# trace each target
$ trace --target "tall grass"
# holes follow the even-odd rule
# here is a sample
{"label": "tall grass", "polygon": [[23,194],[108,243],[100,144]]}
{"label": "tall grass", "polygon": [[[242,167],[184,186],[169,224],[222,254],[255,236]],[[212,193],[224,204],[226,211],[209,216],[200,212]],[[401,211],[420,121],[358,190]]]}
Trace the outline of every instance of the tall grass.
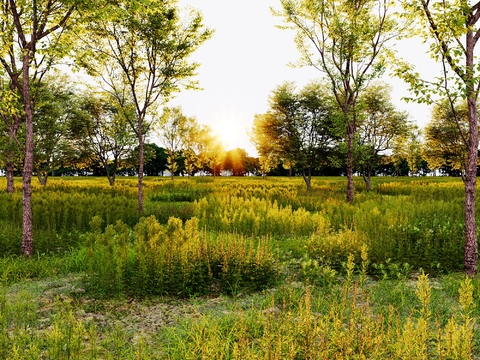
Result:
{"label": "tall grass", "polygon": [[[343,198],[345,183],[343,178],[314,178],[311,192],[306,192],[300,179],[271,178],[267,180],[252,179],[218,178],[213,181],[203,181],[180,179],[174,181],[158,178],[148,178],[145,183],[147,198],[145,205],[146,216],[153,215],[164,225],[172,215],[185,222],[194,216],[199,219],[199,226],[209,232],[232,232],[249,237],[270,236],[275,241],[302,243],[303,239],[314,238],[309,243],[314,247],[306,250],[313,256],[327,256],[339,266],[349,252],[358,254],[363,243],[367,244],[370,250],[372,263],[381,264],[393,263],[406,264],[432,272],[461,270],[463,261],[463,214],[462,210],[463,186],[461,180],[448,178],[407,179],[373,178],[373,191],[367,192],[360,180],[355,183],[357,192],[355,205],[346,204]],[[64,252],[83,244],[81,234],[90,230],[89,223],[93,217],[100,216],[104,221],[103,227],[114,224],[119,220],[132,228],[139,220],[136,205],[136,183],[134,179],[121,179],[111,188],[104,179],[52,178],[46,188],[35,186],[33,200],[35,248],[39,253]],[[21,193],[7,194],[0,191],[0,246],[4,254],[20,254]],[[326,223],[329,228],[328,234],[322,231]]]}
{"label": "tall grass", "polygon": [[[423,274],[418,277],[415,291],[417,307],[410,309],[408,316],[402,316],[391,304],[386,312],[382,312],[371,302],[369,290],[358,280],[354,282],[350,272],[345,282],[339,287],[331,288],[327,295],[324,291],[312,293],[313,288],[307,285],[299,298],[291,289],[284,292],[279,301],[273,298],[267,308],[245,310],[236,309],[227,318],[200,317],[186,323],[184,329],[174,328],[168,333],[169,345],[167,359],[181,359],[209,358],[218,359],[433,359],[474,359],[474,330],[476,321],[472,311],[474,307],[472,282],[466,278],[459,288],[459,300],[445,325],[441,325],[431,310],[432,287],[427,275]],[[347,266],[351,271],[354,267],[351,259]]]}
{"label": "tall grass", "polygon": [[[369,258],[364,250],[361,266],[357,268],[353,261],[353,256],[348,257],[343,281],[332,283],[325,288],[318,288],[309,284],[286,284],[250,298],[236,300],[227,310],[211,311],[193,311],[192,316],[179,318],[175,325],[165,326],[141,335],[132,331],[130,326],[97,326],[92,314],[85,314],[74,299],[68,295],[56,300],[46,308],[31,293],[20,288],[14,291],[0,286],[0,357],[6,359],[200,359],[385,359],[476,359],[479,353],[477,321],[478,315],[478,279],[432,281],[426,274],[421,274],[411,283],[372,283],[364,272]],[[404,304],[399,304],[400,298],[381,302],[377,298],[393,285],[407,286],[402,291],[412,297]],[[450,303],[445,314],[437,313],[438,301],[448,294]]]}
{"label": "tall grass", "polygon": [[[306,192],[301,179],[179,179],[174,181],[158,178],[146,179],[146,214],[141,218],[136,210],[136,181],[120,178],[112,189],[104,179],[51,179],[46,188],[34,186],[35,255],[31,260],[16,256],[20,248],[21,193],[8,194],[0,192],[0,350],[1,359],[194,359],[203,358],[226,359],[473,359],[479,357],[478,323],[480,300],[478,279],[459,279],[453,272],[462,269],[463,246],[462,183],[455,179],[374,179],[372,191],[367,192],[361,181],[356,181],[356,202],[352,205],[344,202],[345,181],[341,178],[315,178],[310,192]],[[219,303],[221,294],[231,295],[229,309],[193,310],[193,317],[182,316],[171,326],[164,325],[147,333],[95,320],[106,315],[99,309],[107,303],[124,304],[143,302],[145,310],[152,299],[167,295],[171,299],[190,298],[194,302]],[[50,289],[64,277],[71,280],[74,274],[81,288],[71,286],[59,295],[54,305],[47,301],[43,289],[32,290],[30,285],[43,280]],[[121,317],[121,311],[113,310],[109,316]],[[92,303],[100,305],[98,309],[87,309]]]}
{"label": "tall grass", "polygon": [[101,218],[95,217],[92,221],[92,232],[87,236],[86,249],[87,266],[89,270],[89,288],[98,294],[105,296],[133,295],[142,297],[156,295],[192,296],[213,292],[234,293],[240,289],[247,287],[257,290],[274,283],[277,275],[275,261],[270,242],[266,239],[259,239],[255,242],[237,235],[225,234],[211,236],[199,231],[198,220],[194,217],[183,224],[180,219],[171,217],[166,226],[162,226],[154,216],[142,218],[132,231],[123,223],[119,221],[116,225],[108,225],[103,233],[101,229]]}

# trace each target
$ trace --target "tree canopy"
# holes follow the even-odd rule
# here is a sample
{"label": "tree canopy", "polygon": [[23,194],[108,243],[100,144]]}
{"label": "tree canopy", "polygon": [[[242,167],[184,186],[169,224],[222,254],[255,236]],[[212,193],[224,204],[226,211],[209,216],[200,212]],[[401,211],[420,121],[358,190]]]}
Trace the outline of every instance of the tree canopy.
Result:
{"label": "tree canopy", "polygon": [[[463,177],[466,169],[468,154],[468,147],[465,140],[462,136],[462,134],[468,135],[468,108],[466,102],[459,103],[453,111],[450,103],[447,99],[434,106],[431,119],[424,129],[424,143],[422,151],[425,159],[428,163],[430,168],[435,169],[439,169],[443,167],[448,167],[454,170],[460,171]],[[458,116],[461,130],[460,131],[454,117]]]}
{"label": "tree canopy", "polygon": [[296,90],[294,83],[287,82],[276,88],[272,93],[269,100],[269,111],[265,114],[255,116],[251,137],[260,156],[260,161],[264,171],[280,162],[294,164],[302,169],[302,174],[308,190],[311,188],[311,178],[313,169],[326,162],[329,152],[334,148],[335,118],[332,103],[333,99],[329,95],[328,86],[320,82],[312,82],[299,91]]}
{"label": "tree canopy", "polygon": [[202,44],[211,37],[212,31],[204,27],[202,15],[197,11],[191,10],[183,15],[173,1],[151,0],[118,1],[107,7],[102,16],[88,23],[85,29],[82,46],[78,52],[77,63],[86,69],[88,73],[96,78],[105,91],[109,92],[119,108],[126,112],[134,109],[135,118],[126,117],[137,136],[139,149],[138,190],[138,212],[143,213],[143,190],[142,181],[144,170],[144,144],[146,135],[153,122],[158,116],[157,109],[170,99],[172,95],[183,87],[190,88],[195,87],[196,83],[193,79],[199,64],[190,60],[190,55]]}
{"label": "tree canopy", "polygon": [[382,75],[386,67],[387,43],[398,34],[399,28],[391,10],[393,1],[358,0],[353,2],[349,0],[280,0],[282,9],[278,11],[273,11],[274,15],[282,17],[285,25],[280,28],[293,29],[296,33],[295,41],[300,54],[299,65],[304,66],[312,66],[320,71],[330,83],[334,97],[343,116],[344,125],[347,142],[347,202],[353,202],[354,198],[353,176],[354,160],[354,140],[357,124],[357,114],[356,109],[359,96],[368,85],[370,81]]}
{"label": "tree canopy", "polygon": [[459,131],[463,131],[461,124],[461,115],[455,112],[457,101],[462,100],[466,101],[468,110],[468,138],[466,133],[461,134],[465,140],[468,147],[468,152],[465,170],[465,200],[464,204],[465,226],[465,272],[471,276],[478,273],[478,250],[477,229],[475,213],[479,136],[478,131],[478,113],[477,106],[480,89],[480,70],[476,63],[476,46],[480,37],[480,30],[478,23],[480,16],[480,3],[475,3],[471,6],[469,1],[444,1],[406,0],[401,2],[404,10],[402,14],[412,25],[412,35],[421,37],[424,42],[428,42],[430,46],[428,51],[433,59],[441,65],[441,74],[433,79],[426,79],[410,64],[398,61],[396,73],[408,83],[417,101],[431,104],[439,99],[447,99],[452,110],[452,119],[456,124]]}

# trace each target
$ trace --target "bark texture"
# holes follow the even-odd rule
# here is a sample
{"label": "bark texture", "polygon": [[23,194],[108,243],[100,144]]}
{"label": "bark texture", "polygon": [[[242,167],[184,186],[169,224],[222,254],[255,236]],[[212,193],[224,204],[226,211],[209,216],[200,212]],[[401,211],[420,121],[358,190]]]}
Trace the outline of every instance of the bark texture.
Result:
{"label": "bark texture", "polygon": [[138,130],[139,132],[139,161],[138,184],[138,212],[142,215],[144,211],[143,194],[143,184],[144,162],[144,137],[142,133],[142,122],[139,122]]}
{"label": "bark texture", "polygon": [[465,271],[468,276],[473,276],[477,274],[478,270],[478,252],[477,229],[475,212],[476,190],[476,178],[478,159],[478,146],[479,144],[478,131],[477,92],[472,77],[474,66],[474,51],[476,40],[473,33],[470,29],[466,35],[466,66],[465,81],[468,93],[467,97],[469,126],[468,153],[467,164],[465,174],[465,200],[464,204],[465,222],[465,232],[464,263]]}
{"label": "bark texture", "polygon": [[346,198],[347,202],[352,203],[354,202],[354,194],[353,171],[353,146],[355,130],[354,124],[350,122],[347,122],[347,147],[348,145],[347,152],[347,194]]}
{"label": "bark texture", "polygon": [[25,151],[23,175],[22,188],[22,205],[23,209],[22,228],[22,254],[27,257],[30,257],[33,253],[33,233],[31,197],[32,197],[31,182],[33,167],[34,138],[33,133],[33,110],[30,92],[29,75],[29,65],[30,57],[26,55],[23,60],[23,79],[22,94],[24,99],[25,119],[25,134],[26,138],[25,143]]}
{"label": "bark texture", "polygon": [[477,229],[475,213],[476,191],[476,179],[478,155],[478,120],[476,99],[468,99],[470,128],[469,141],[469,147],[467,165],[465,175],[465,200],[464,204],[465,224],[464,268],[466,273],[469,277],[478,274],[478,252]]}
{"label": "bark texture", "polygon": [[6,166],[6,170],[5,168],[6,173],[7,187],[6,189],[7,193],[14,193],[15,189],[14,182],[14,168],[15,166],[13,162],[11,161],[7,161]]}

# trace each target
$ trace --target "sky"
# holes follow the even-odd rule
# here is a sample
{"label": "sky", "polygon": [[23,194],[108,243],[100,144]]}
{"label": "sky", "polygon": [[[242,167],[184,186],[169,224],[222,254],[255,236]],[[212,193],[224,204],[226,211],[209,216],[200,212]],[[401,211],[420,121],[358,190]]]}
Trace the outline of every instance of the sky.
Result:
{"label": "sky", "polygon": [[[215,133],[219,135],[227,150],[239,147],[245,149],[250,156],[257,156],[255,148],[249,139],[248,133],[251,129],[255,114],[265,113],[268,109],[268,97],[276,87],[286,81],[295,81],[300,88],[310,81],[323,77],[319,71],[310,67],[294,68],[287,64],[296,62],[300,57],[293,40],[295,34],[291,31],[281,30],[274,26],[281,24],[281,19],[271,15],[270,7],[280,9],[279,0],[245,0],[241,1],[223,0],[178,0],[181,7],[188,5],[201,11],[204,18],[204,24],[215,31],[213,37],[207,41],[192,55],[192,59],[200,63],[197,77],[203,90],[199,91],[183,91],[166,105],[171,106],[181,106],[185,115],[195,117],[199,123],[209,125]],[[392,100],[399,109],[409,112],[413,120],[423,127],[428,121],[430,110],[426,105],[408,104],[400,99],[405,96],[409,96],[406,85],[400,79],[382,79],[393,87]],[[409,56],[420,66],[429,67],[428,59],[418,64],[419,59],[425,58],[425,49],[418,45],[407,44],[398,49]]]}

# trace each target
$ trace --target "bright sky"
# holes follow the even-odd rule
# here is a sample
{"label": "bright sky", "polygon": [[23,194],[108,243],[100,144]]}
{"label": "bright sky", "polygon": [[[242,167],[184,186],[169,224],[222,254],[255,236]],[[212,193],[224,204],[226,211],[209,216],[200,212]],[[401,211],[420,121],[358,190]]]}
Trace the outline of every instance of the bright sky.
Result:
{"label": "bright sky", "polygon": [[[270,6],[279,9],[279,0],[248,0],[238,1],[216,0],[179,0],[180,6],[189,5],[202,11],[205,25],[216,30],[214,36],[198,49],[193,55],[193,59],[201,63],[198,79],[204,91],[183,91],[167,105],[172,106],[182,106],[185,115],[196,117],[199,123],[210,125],[215,133],[219,134],[227,149],[243,148],[252,156],[256,156],[256,150],[250,142],[247,132],[251,130],[254,114],[265,113],[268,107],[268,98],[272,90],[285,81],[295,81],[300,88],[311,80],[320,78],[322,73],[312,68],[291,68],[286,64],[298,61],[299,55],[293,40],[293,33],[275,28],[275,25],[281,24],[281,19],[272,16]],[[425,105],[407,104],[399,99],[408,95],[406,87],[399,79],[387,80],[394,88],[392,99],[399,109],[407,110],[422,127],[428,120],[429,110]],[[405,48],[407,52],[414,56],[418,55],[409,48]],[[425,53],[421,47],[419,51]]]}

